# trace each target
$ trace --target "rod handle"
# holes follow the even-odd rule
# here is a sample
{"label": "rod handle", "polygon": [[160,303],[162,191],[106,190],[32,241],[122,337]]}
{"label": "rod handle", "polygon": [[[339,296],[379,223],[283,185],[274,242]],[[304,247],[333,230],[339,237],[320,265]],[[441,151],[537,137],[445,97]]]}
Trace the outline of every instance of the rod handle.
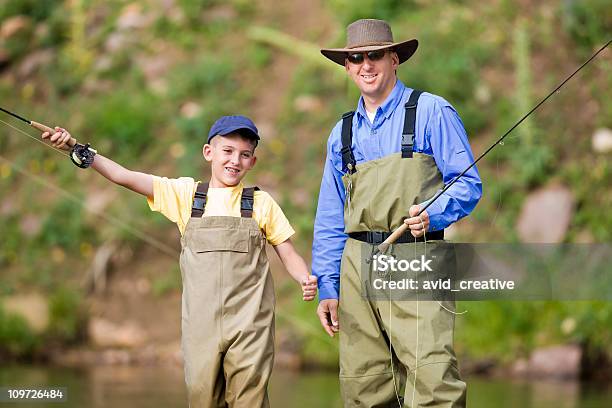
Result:
{"label": "rod handle", "polygon": [[[50,132],[48,133],[53,134],[57,131],[56,130],[43,124],[34,121],[30,121],[30,125],[38,130],[42,132]],[[71,137],[71,139],[67,142],[67,146],[72,147],[77,143],[75,142],[77,142],[75,138]]]}
{"label": "rod handle", "polygon": [[386,252],[387,248],[392,244],[403,234],[407,231],[409,227],[406,223],[402,223],[402,225],[400,226],[394,231],[392,233],[385,241],[378,246],[378,250],[382,253]]}

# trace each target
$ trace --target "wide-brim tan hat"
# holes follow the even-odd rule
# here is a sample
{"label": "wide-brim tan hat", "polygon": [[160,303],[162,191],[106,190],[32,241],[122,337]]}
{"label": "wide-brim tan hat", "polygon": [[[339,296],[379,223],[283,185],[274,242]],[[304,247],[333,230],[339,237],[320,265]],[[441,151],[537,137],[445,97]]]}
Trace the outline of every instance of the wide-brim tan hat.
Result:
{"label": "wide-brim tan hat", "polygon": [[347,28],[347,45],[343,48],[329,48],[321,49],[321,53],[326,57],[334,62],[343,66],[348,53],[359,52],[364,52],[382,49],[392,48],[398,55],[400,64],[406,61],[414,54],[418,47],[418,41],[414,39],[401,42],[394,42],[392,33],[389,24],[383,20],[369,19],[361,19],[350,24]]}

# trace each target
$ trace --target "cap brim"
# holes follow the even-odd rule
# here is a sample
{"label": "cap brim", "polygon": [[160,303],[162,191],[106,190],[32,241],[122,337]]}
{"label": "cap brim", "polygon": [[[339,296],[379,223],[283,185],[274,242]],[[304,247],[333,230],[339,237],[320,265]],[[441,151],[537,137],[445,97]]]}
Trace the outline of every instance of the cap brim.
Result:
{"label": "cap brim", "polygon": [[260,139],[259,135],[250,129],[246,127],[242,127],[238,126],[239,127],[229,128],[224,131],[224,133],[219,133],[208,137],[207,142],[208,143],[216,136],[226,136],[232,133],[237,133],[249,139],[254,139],[257,143]]}
{"label": "cap brim", "polygon": [[344,66],[346,57],[348,53],[373,51],[375,50],[393,48],[399,58],[399,64],[401,64],[410,58],[416,51],[418,47],[418,42],[415,38],[407,41],[397,43],[382,45],[376,45],[352,48],[341,48],[321,49],[320,51],[323,56],[340,65]]}

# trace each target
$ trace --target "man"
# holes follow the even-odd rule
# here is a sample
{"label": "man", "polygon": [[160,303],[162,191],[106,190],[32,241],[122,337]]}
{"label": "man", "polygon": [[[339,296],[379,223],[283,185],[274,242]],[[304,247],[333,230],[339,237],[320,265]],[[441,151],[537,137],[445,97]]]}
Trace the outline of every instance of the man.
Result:
{"label": "man", "polygon": [[325,57],[345,67],[347,73],[360,90],[361,95],[355,112],[349,112],[336,124],[328,140],[327,153],[315,221],[312,271],[318,278],[320,302],[317,312],[324,328],[330,336],[340,331],[340,382],[345,407],[397,407],[404,400],[407,407],[465,407],[466,384],[460,379],[453,347],[454,314],[437,301],[386,302],[363,298],[361,292],[361,252],[379,244],[404,222],[411,230],[395,242],[399,247],[414,246],[417,242],[443,240],[443,229],[470,213],[480,199],[482,191],[479,175],[475,166],[418,217],[420,208],[474,160],[462,122],[453,107],[443,98],[406,87],[396,76],[397,67],[412,56],[418,45],[416,39],[395,43],[389,25],[381,20],[364,19],[347,26],[347,44],[345,48],[320,50]]}

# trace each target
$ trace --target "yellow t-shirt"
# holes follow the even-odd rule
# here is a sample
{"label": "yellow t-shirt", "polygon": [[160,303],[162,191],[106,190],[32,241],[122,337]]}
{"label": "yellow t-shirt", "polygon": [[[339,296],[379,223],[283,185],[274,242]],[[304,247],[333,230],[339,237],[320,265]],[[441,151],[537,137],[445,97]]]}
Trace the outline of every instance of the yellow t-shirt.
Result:
{"label": "yellow t-shirt", "polygon": [[[182,236],[191,215],[191,207],[198,183],[192,178],[186,177],[175,179],[153,176],[153,186],[154,196],[152,201],[148,197],[147,201],[151,210],[160,212],[170,220],[176,223]],[[272,245],[277,245],[285,241],[295,233],[281,209],[269,194],[263,191],[254,191],[253,217],[265,235],[268,242]],[[203,216],[228,216],[241,217],[240,208],[241,194],[244,186],[241,182],[238,186],[226,188],[209,188]]]}

